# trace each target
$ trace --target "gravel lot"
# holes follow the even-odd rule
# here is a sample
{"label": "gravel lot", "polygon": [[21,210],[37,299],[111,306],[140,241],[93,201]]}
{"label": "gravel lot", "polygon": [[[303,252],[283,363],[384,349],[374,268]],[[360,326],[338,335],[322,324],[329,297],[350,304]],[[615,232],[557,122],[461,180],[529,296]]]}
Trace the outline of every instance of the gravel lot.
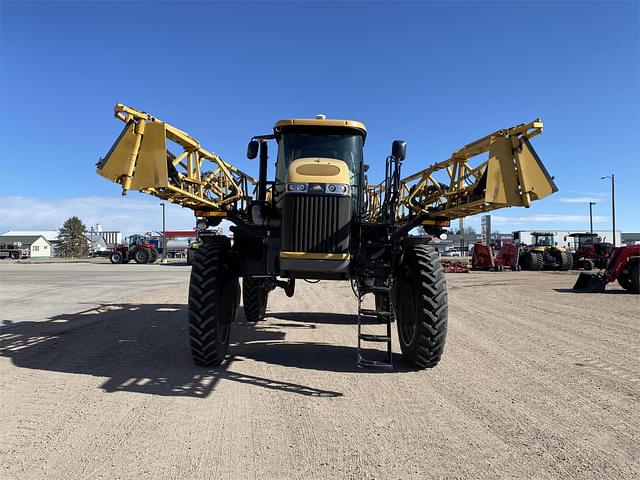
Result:
{"label": "gravel lot", "polygon": [[444,360],[437,368],[418,372],[407,369],[397,354],[394,372],[365,371],[355,368],[356,303],[347,282],[300,283],[292,300],[278,290],[271,295],[267,321],[254,325],[245,323],[241,309],[234,327],[229,361],[219,369],[196,368],[190,362],[186,330],[187,267],[166,265],[135,266],[75,264],[19,265],[0,265],[3,330],[0,337],[0,476],[4,479],[211,479],[344,478],[354,479],[461,478],[562,478],[637,479],[640,475],[640,296],[628,294],[614,285],[604,294],[578,294],[570,291],[577,273],[504,272],[449,275],[450,327]]}

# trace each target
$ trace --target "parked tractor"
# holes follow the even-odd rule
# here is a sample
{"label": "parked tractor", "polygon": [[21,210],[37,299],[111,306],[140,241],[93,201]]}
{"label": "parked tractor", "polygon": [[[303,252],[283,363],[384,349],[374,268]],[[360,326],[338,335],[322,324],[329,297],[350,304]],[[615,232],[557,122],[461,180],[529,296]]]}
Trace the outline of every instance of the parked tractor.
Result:
{"label": "parked tractor", "polygon": [[[245,318],[249,323],[265,320],[270,292],[281,287],[288,296],[294,295],[296,280],[350,280],[357,300],[357,347],[353,353],[359,367],[392,368],[391,323],[395,318],[401,352],[408,365],[421,369],[437,366],[444,352],[448,315],[446,279],[436,250],[427,243],[431,237],[442,235],[450,220],[510,206],[528,206],[558,190],[529,141],[543,131],[540,120],[496,131],[455,151],[450,158],[436,163],[423,159],[427,167],[403,179],[400,173],[406,154],[406,142],[394,140],[389,157],[379,163],[384,175],[382,183],[369,185],[363,151],[368,131],[362,122],[324,117],[279,120],[271,132],[251,138],[247,151],[248,159],[259,159],[257,180],[207,149],[187,133],[144,112],[117,103],[115,116],[126,125],[106,157],[97,163],[98,174],[122,186],[123,195],[132,188],[194,210],[202,246],[194,251],[188,299],[188,315],[191,353],[195,364],[205,366],[219,365],[225,360],[230,341],[231,323],[236,317],[241,297],[240,278]],[[233,239],[212,232],[224,218],[232,224]],[[273,177],[269,177],[269,147],[273,142],[277,148]],[[408,233],[421,226],[428,236],[414,240]],[[487,154],[483,161],[475,161],[480,154]],[[364,302],[373,295],[377,301]]]}
{"label": "parked tractor", "polygon": [[565,271],[570,270],[573,266],[573,255],[564,248],[558,247],[555,241],[555,234],[551,232],[532,232],[533,241],[532,245],[523,246],[520,255],[520,264],[524,270],[561,270]]}
{"label": "parked tractor", "polygon": [[122,264],[127,263],[132,260],[139,264],[154,263],[158,257],[158,252],[154,244],[150,243],[150,238],[145,236],[136,234],[125,238],[125,242],[114,247],[110,255],[110,261],[114,264]]}
{"label": "parked tractor", "polygon": [[584,272],[580,274],[576,283],[573,288],[576,290],[586,292],[603,292],[607,284],[617,280],[621,287],[630,292],[635,293],[640,293],[640,245],[629,245],[615,248],[614,248],[605,270],[599,272],[594,274]]}
{"label": "parked tractor", "polygon": [[568,235],[574,240],[569,245],[570,250],[572,251],[574,268],[584,269],[588,271],[594,268],[602,269],[606,267],[612,253],[614,246],[610,243],[602,242],[598,234],[588,233],[575,233]]}

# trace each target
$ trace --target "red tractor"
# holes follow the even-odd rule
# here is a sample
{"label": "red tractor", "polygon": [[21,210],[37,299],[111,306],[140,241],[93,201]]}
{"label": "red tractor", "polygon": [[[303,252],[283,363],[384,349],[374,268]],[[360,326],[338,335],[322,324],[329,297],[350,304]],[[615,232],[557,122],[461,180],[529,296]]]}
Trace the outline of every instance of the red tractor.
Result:
{"label": "red tractor", "polygon": [[613,245],[610,243],[602,242],[598,235],[593,233],[574,233],[569,235],[574,241],[569,244],[569,249],[573,255],[573,264],[575,268],[581,268],[585,270],[591,270],[595,268],[601,269],[606,267],[613,250]]}
{"label": "red tractor", "polygon": [[614,249],[607,265],[606,270],[602,271],[597,274],[592,274],[584,272],[580,274],[576,283],[573,288],[577,290],[588,292],[603,292],[607,284],[616,281],[626,290],[633,293],[640,293],[640,245],[627,245],[629,246],[618,247]]}
{"label": "red tractor", "polygon": [[158,257],[158,252],[154,244],[150,243],[150,238],[142,235],[132,235],[124,239],[126,243],[115,246],[111,253],[110,258],[111,263],[116,264],[127,263],[132,260],[139,264],[154,263]]}

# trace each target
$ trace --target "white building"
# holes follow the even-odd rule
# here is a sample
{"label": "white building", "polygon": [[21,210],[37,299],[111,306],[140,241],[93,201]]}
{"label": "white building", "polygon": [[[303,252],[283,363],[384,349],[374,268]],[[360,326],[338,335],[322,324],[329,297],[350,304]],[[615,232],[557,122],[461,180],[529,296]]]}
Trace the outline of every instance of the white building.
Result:
{"label": "white building", "polygon": [[54,242],[58,240],[58,230],[44,230],[40,231],[9,231],[1,235],[16,236],[41,236],[45,238],[49,243]]}
{"label": "white building", "polygon": [[17,242],[21,243],[23,248],[28,248],[30,251],[30,256],[33,258],[50,257],[52,254],[52,250],[50,242],[42,235],[15,235],[4,234],[0,236],[0,242],[7,243]]}

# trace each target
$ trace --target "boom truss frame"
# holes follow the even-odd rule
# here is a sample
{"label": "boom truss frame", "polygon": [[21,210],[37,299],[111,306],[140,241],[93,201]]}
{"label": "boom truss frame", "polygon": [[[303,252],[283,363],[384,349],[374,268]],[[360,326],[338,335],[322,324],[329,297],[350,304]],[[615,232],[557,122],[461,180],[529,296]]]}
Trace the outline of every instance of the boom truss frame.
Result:
{"label": "boom truss frame", "polygon": [[[510,206],[530,206],[531,201],[557,191],[555,184],[538,158],[529,140],[543,132],[543,123],[537,119],[531,122],[496,131],[469,144],[454,152],[449,159],[434,164],[401,180],[397,215],[399,223],[405,223],[414,217],[424,217],[426,223],[432,223],[438,220],[450,220]],[[381,217],[385,185],[381,183],[366,188],[367,219],[374,222]],[[489,158],[474,166],[472,162],[477,156],[489,152]]]}
{"label": "boom truss frame", "polygon": [[[257,183],[254,178],[223,160],[220,156],[203,148],[197,140],[181,130],[146,113],[119,103],[115,107],[115,117],[126,123],[124,129],[105,158],[100,160],[97,166],[99,174],[122,186],[124,196],[132,188],[197,211],[202,216],[224,216],[225,211],[242,206],[238,203],[246,202],[250,197],[249,189]],[[170,150],[171,142],[180,151],[176,154]]]}

